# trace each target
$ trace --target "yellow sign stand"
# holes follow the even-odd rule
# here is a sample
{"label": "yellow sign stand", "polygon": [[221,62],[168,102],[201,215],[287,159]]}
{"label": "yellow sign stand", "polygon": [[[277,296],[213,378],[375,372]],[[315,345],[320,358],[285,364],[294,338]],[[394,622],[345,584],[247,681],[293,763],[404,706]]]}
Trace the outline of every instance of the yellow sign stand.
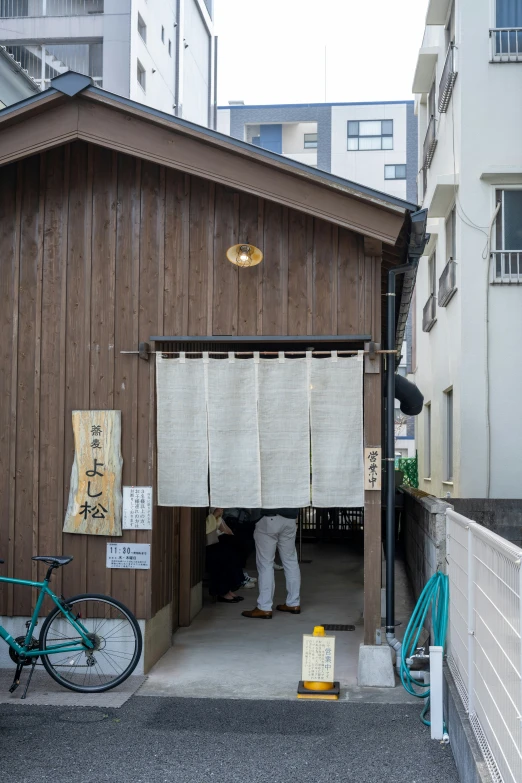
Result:
{"label": "yellow sign stand", "polygon": [[334,681],[335,636],[326,636],[324,626],[315,626],[312,634],[303,635],[302,679],[298,684],[297,698],[305,699],[338,700],[340,691],[339,682]]}

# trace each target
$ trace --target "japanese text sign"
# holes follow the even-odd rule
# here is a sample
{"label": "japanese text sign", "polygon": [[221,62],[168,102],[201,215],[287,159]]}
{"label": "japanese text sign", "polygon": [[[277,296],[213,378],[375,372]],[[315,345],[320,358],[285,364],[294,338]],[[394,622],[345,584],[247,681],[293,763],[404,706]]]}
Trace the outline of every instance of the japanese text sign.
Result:
{"label": "japanese text sign", "polygon": [[75,450],[68,505],[64,525],[64,532],[96,535],[117,536],[121,535],[122,500],[121,411],[102,410],[100,411],[73,411],[72,416]]}
{"label": "japanese text sign", "polygon": [[365,448],[365,465],[364,469],[365,483],[365,490],[381,490],[382,475],[381,458],[381,447],[371,447],[369,448]]}
{"label": "japanese text sign", "polygon": [[146,530],[152,529],[152,487],[146,486],[123,486],[123,529]]}
{"label": "japanese text sign", "polygon": [[150,569],[150,544],[122,543],[107,543],[106,558],[106,567],[111,569],[115,568],[132,569]]}
{"label": "japanese text sign", "polygon": [[334,674],[335,636],[323,636],[303,635],[302,681],[325,682],[334,682]]}

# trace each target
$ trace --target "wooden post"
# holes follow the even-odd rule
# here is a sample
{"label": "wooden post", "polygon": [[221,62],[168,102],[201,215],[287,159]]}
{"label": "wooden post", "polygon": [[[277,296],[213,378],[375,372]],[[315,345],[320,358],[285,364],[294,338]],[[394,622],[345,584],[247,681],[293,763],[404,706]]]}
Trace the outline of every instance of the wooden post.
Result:
{"label": "wooden post", "polygon": [[192,514],[190,508],[181,508],[180,513],[179,546],[179,627],[186,627],[190,625],[191,578],[191,551],[192,529]]}
{"label": "wooden post", "polygon": [[[380,642],[381,618],[381,561],[382,557],[381,526],[381,490],[365,490],[364,526],[364,645],[374,645]],[[365,361],[364,386],[364,447],[381,447],[382,385],[382,364],[380,355],[376,354],[372,360],[368,356]],[[372,339],[376,344],[381,342],[381,255],[380,248],[375,246],[367,247],[365,242],[365,262],[367,269],[372,266]]]}

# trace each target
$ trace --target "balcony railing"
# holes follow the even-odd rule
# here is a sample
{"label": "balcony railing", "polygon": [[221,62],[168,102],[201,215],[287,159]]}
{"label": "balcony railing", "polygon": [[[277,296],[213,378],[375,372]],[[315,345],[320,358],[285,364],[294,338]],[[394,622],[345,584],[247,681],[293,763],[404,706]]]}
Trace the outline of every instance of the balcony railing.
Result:
{"label": "balcony railing", "polygon": [[0,18],[15,18],[30,17],[53,16],[76,16],[83,15],[100,14],[104,12],[104,0],[0,0]]}
{"label": "balcony railing", "polygon": [[423,167],[426,169],[430,167],[435,151],[437,145],[436,126],[437,119],[433,115],[429,122],[424,141],[423,148]]}
{"label": "balcony railing", "polygon": [[6,49],[37,84],[41,90],[48,88],[52,79],[69,70],[73,70],[91,77],[97,86],[103,87],[103,74],[103,43],[79,43],[36,45],[11,45],[4,43]]}
{"label": "balcony railing", "polygon": [[439,279],[438,298],[438,305],[445,308],[457,290],[456,283],[456,262],[450,257]]}
{"label": "balcony railing", "polygon": [[522,28],[498,28],[490,29],[490,40],[491,44],[490,61],[499,63],[518,62],[522,62]]}
{"label": "balcony railing", "polygon": [[453,42],[449,46],[443,71],[439,86],[439,100],[438,109],[440,113],[446,113],[451,96],[454,84],[457,77],[455,51],[455,46]]}
{"label": "balcony railing", "polygon": [[423,309],[423,315],[422,328],[424,332],[429,332],[435,324],[436,320],[436,299],[433,293],[428,299]]}
{"label": "balcony railing", "polygon": [[522,250],[515,251],[509,251],[493,251],[491,254],[492,262],[492,283],[499,284],[522,284]]}

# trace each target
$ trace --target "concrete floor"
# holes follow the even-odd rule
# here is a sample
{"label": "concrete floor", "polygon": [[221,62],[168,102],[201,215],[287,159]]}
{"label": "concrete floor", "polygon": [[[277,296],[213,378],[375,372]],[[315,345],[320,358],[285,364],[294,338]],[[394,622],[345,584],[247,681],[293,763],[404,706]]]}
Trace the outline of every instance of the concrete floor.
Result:
{"label": "concrete floor", "polygon": [[[313,631],[313,626],[328,623],[355,625],[355,631],[336,632],[335,679],[341,681],[341,699],[355,701],[406,702],[411,700],[400,686],[393,689],[363,689],[357,687],[357,673],[359,646],[363,639],[363,549],[340,543],[303,545],[303,560],[313,561],[301,564],[302,584],[301,615],[293,616],[275,611],[272,620],[265,621],[242,618],[241,612],[256,605],[257,589],[241,590],[245,600],[237,605],[206,603],[189,628],[180,629],[173,637],[173,646],[149,673],[146,681],[138,692],[137,696],[167,696],[201,698],[266,699],[295,699],[298,682],[301,676],[302,635]],[[397,573],[398,602],[403,607],[409,603],[405,576],[398,562]],[[275,571],[276,589],[274,605],[286,601],[284,572]],[[255,568],[248,567],[249,574],[255,575]]]}

